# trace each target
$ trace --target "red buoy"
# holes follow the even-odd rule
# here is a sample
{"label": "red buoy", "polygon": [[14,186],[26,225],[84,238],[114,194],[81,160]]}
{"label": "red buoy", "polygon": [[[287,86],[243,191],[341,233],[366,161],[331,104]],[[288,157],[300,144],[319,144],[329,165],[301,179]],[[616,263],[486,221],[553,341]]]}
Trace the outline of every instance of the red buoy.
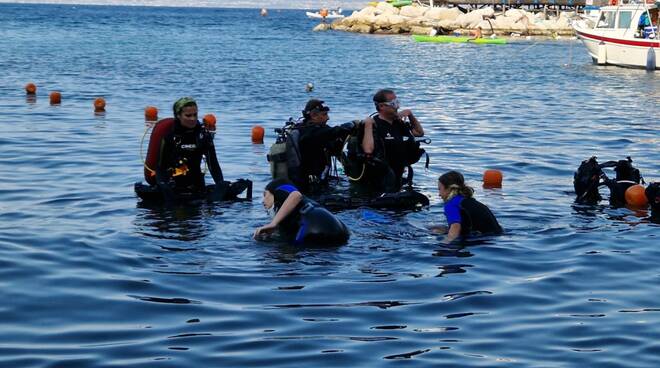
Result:
{"label": "red buoy", "polygon": [[105,111],[106,101],[101,97],[94,99],[94,104],[95,112],[101,112]]}
{"label": "red buoy", "polygon": [[648,204],[648,200],[645,193],[645,189],[641,184],[636,184],[629,187],[625,192],[625,199],[627,204],[633,207],[638,208],[645,208]]}
{"label": "red buoy", "polygon": [[147,106],[144,111],[145,117],[145,121],[157,121],[158,119],[158,110],[156,107],[152,106]]}
{"label": "red buoy", "polygon": [[262,144],[265,132],[263,127],[259,126],[260,125],[255,125],[252,129],[251,134],[251,138],[253,143]]}
{"label": "red buoy", "polygon": [[31,83],[26,84],[25,88],[26,94],[31,95],[32,95],[36,94],[37,88],[35,84],[30,82]]}
{"label": "red buoy", "polygon": [[61,93],[57,91],[52,91],[49,96],[51,105],[57,105],[61,104]]}
{"label": "red buoy", "polygon": [[483,186],[486,188],[502,188],[503,175],[501,171],[492,169],[484,171],[483,178]]}

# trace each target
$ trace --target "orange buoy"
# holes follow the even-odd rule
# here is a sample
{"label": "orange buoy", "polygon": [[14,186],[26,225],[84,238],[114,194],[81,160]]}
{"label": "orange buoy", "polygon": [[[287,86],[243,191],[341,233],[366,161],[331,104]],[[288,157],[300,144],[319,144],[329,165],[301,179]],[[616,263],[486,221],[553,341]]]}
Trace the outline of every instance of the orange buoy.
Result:
{"label": "orange buoy", "polygon": [[145,121],[157,121],[158,119],[158,110],[156,107],[152,106],[147,106],[144,111],[145,119]]}
{"label": "orange buoy", "polygon": [[101,112],[105,111],[106,101],[101,97],[94,99],[94,104],[95,112]]}
{"label": "orange buoy", "polygon": [[49,96],[50,98],[50,104],[53,105],[57,105],[61,103],[61,93],[57,91],[52,91]]}
{"label": "orange buoy", "polygon": [[214,114],[205,114],[202,120],[205,126],[209,131],[215,131],[216,129],[216,124],[217,120]]}
{"label": "orange buoy", "polygon": [[502,185],[503,175],[501,171],[493,169],[489,169],[484,172],[483,177],[483,186],[487,188],[500,188]]}
{"label": "orange buoy", "polygon": [[258,125],[255,125],[252,129],[251,134],[251,138],[253,143],[257,143],[261,144],[263,143],[264,133],[265,133],[264,128]]}
{"label": "orange buoy", "polygon": [[639,208],[646,207],[648,204],[648,200],[645,193],[645,189],[641,184],[636,184],[629,187],[625,192],[625,199],[627,204],[631,206]]}
{"label": "orange buoy", "polygon": [[25,90],[28,95],[32,95],[36,94],[36,92],[37,88],[35,84],[30,82],[31,83],[26,84],[25,89]]}
{"label": "orange buoy", "polygon": [[325,18],[326,17],[328,16],[328,9],[324,8],[319,11],[319,15],[320,15]]}

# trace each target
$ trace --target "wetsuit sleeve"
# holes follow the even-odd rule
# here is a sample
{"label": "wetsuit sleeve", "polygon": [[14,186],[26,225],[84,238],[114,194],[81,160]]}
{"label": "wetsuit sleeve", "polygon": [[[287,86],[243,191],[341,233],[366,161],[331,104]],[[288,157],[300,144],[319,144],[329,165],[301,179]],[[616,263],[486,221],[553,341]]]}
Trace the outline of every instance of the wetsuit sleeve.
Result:
{"label": "wetsuit sleeve", "polygon": [[341,138],[342,139],[346,138],[350,134],[350,130],[348,130],[341,126],[337,126],[335,127],[325,127],[316,129],[312,129],[303,136],[300,140],[305,140],[307,145],[314,146],[322,146],[327,147],[336,140]]}
{"label": "wetsuit sleeve", "polygon": [[223,174],[218,161],[214,145],[212,140],[209,136],[208,141],[206,156],[207,164],[208,166],[214,181],[216,185],[221,185],[224,183],[224,179]]}
{"label": "wetsuit sleeve", "polygon": [[462,219],[460,213],[459,201],[453,200],[457,198],[456,197],[446,203],[444,207],[444,212],[447,219],[448,225],[452,225],[452,224],[456,223],[460,224]]}
{"label": "wetsuit sleeve", "polygon": [[172,162],[171,158],[172,152],[172,148],[168,141],[164,136],[161,140],[159,155],[155,171],[156,173],[156,184],[163,194],[166,200],[171,200],[175,198],[174,190],[170,184],[170,178],[168,163]]}

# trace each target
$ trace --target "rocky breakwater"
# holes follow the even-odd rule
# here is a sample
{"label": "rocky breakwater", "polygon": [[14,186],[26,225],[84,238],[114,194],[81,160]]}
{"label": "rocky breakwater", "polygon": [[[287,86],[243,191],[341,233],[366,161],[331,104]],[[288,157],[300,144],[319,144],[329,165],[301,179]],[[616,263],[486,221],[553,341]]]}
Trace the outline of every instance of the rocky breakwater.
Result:
{"label": "rocky breakwater", "polygon": [[572,12],[564,12],[552,16],[543,12],[532,13],[521,9],[510,9],[503,13],[496,13],[493,8],[488,7],[464,13],[459,8],[437,7],[429,7],[413,5],[397,8],[385,2],[380,2],[375,6],[369,6],[359,11],[353,12],[350,16],[337,20],[330,24],[319,24],[314,30],[330,30],[379,34],[416,34],[427,35],[435,31],[439,34],[458,32],[462,34],[468,34],[471,30],[482,28],[482,35],[519,35],[542,36],[573,35],[573,30],[570,25],[570,18],[576,14]]}

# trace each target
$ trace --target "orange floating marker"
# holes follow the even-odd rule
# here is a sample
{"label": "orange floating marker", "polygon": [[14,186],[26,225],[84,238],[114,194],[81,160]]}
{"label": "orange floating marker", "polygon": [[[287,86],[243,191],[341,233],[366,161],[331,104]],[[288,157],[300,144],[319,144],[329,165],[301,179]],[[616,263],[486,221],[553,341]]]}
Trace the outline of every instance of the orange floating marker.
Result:
{"label": "orange floating marker", "polygon": [[36,86],[34,83],[29,83],[25,85],[25,90],[28,95],[32,95],[36,94],[37,87]]}
{"label": "orange floating marker", "polygon": [[217,120],[214,114],[205,114],[203,118],[203,122],[208,131],[214,131],[216,130],[216,126]]}
{"label": "orange floating marker", "polygon": [[49,94],[50,99],[50,104],[53,105],[59,105],[61,102],[61,93],[57,91],[54,91]]}
{"label": "orange floating marker", "polygon": [[502,184],[503,176],[502,171],[491,169],[484,171],[483,178],[483,186],[487,188],[501,188]]}
{"label": "orange floating marker", "polygon": [[263,143],[264,133],[265,133],[264,128],[258,125],[255,125],[252,129],[251,134],[251,138],[253,143],[261,144]]}
{"label": "orange floating marker", "polygon": [[648,204],[648,200],[645,193],[645,188],[639,184],[630,186],[625,193],[625,199],[627,204],[633,207],[640,208],[645,208]]}
{"label": "orange floating marker", "polygon": [[94,99],[94,104],[95,112],[101,112],[105,111],[106,101],[101,97]]}
{"label": "orange floating marker", "polygon": [[158,119],[158,110],[156,107],[152,106],[147,106],[144,111],[145,119],[145,121],[157,121]]}

